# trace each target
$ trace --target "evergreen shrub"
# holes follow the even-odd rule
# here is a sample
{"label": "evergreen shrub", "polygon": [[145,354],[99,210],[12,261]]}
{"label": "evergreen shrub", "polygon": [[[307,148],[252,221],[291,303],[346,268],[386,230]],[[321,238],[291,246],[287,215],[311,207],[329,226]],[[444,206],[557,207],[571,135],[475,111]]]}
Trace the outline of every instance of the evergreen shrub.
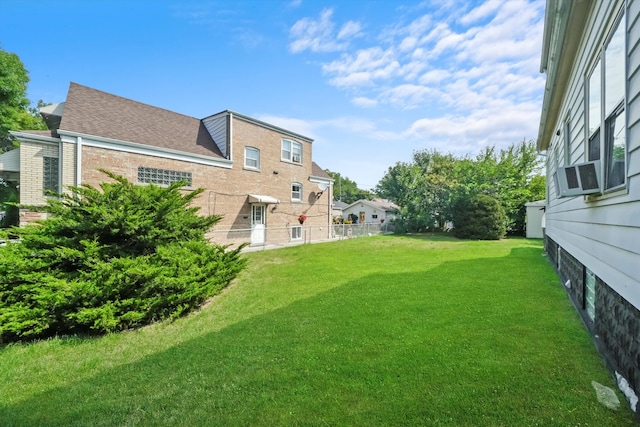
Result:
{"label": "evergreen shrub", "polygon": [[499,202],[495,198],[482,194],[473,196],[467,197],[462,197],[455,202],[454,209],[454,235],[459,238],[467,239],[486,240],[498,240],[506,236],[506,218],[504,210]]}
{"label": "evergreen shrub", "polygon": [[10,230],[21,239],[0,248],[0,340],[5,342],[76,333],[98,334],[142,326],[157,321],[176,318],[193,310],[230,283],[243,268],[246,261],[240,254],[241,246],[233,250],[207,242],[204,234],[220,220],[220,216],[200,216],[197,208],[189,206],[202,189],[182,193],[183,181],[164,187],[153,185],[134,185],[123,177],[104,171],[113,181],[100,184],[100,190],[90,186],[72,187],[72,194],[62,194],[42,208],[50,217],[38,224]]}

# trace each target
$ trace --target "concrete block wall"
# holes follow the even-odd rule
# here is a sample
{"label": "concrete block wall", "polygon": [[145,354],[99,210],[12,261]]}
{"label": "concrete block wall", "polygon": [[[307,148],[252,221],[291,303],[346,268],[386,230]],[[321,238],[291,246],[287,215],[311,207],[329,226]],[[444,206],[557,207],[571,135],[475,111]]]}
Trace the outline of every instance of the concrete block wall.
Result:
{"label": "concrete block wall", "polygon": [[584,292],[586,267],[563,248],[547,236],[545,240],[545,247],[563,285],[569,279],[572,284],[571,288],[565,289],[592,336],[596,346],[605,360],[610,370],[621,374],[627,381],[636,394],[640,394],[640,311],[623,298],[596,275],[595,302],[595,320],[591,321],[586,312]]}

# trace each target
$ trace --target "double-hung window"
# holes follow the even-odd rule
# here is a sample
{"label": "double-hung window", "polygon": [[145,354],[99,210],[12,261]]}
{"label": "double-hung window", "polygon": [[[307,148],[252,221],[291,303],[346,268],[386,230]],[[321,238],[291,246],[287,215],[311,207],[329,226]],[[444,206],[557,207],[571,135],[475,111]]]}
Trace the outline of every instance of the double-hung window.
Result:
{"label": "double-hung window", "polygon": [[291,240],[298,240],[302,239],[302,226],[291,226]]}
{"label": "double-hung window", "polygon": [[283,139],[282,144],[281,159],[287,161],[302,164],[302,144],[298,142],[285,139]]}
{"label": "double-hung window", "polygon": [[245,160],[244,164],[245,168],[260,170],[260,152],[257,148],[249,147],[245,147]]}
{"label": "double-hung window", "polygon": [[588,77],[587,91],[588,151],[588,160],[602,160],[604,169],[604,191],[622,187],[626,182],[626,123],[625,100],[626,69],[625,60],[625,33],[624,14],[622,14],[608,39],[593,69]]}
{"label": "double-hung window", "polygon": [[298,183],[292,183],[291,188],[291,200],[294,201],[302,201],[302,184]]}

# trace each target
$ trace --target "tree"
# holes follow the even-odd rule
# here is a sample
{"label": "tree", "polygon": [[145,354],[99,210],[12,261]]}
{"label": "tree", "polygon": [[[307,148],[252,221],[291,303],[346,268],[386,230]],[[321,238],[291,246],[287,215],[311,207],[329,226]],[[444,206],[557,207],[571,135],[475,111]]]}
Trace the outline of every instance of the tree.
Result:
{"label": "tree", "polygon": [[29,81],[28,73],[19,57],[13,53],[9,53],[0,47],[0,153],[13,147],[13,140],[9,132],[10,130],[39,129],[46,129],[46,125],[43,120],[35,115],[29,110],[30,102],[26,96],[27,88],[27,84]]}
{"label": "tree", "polygon": [[455,204],[454,225],[454,233],[456,237],[468,239],[491,240],[498,240],[505,236],[506,231],[504,210],[499,202],[495,199],[482,193],[469,198],[464,197],[457,200]]}
{"label": "tree", "polygon": [[506,225],[509,233],[523,234],[525,229],[524,218],[525,212],[524,203],[544,198],[544,185],[541,194],[539,184],[545,177],[537,178],[541,163],[532,141],[523,141],[498,152],[495,147],[487,147],[474,158],[467,156],[458,159],[451,154],[442,154],[433,149],[415,152],[411,163],[398,163],[389,169],[376,188],[377,193],[400,206],[399,230],[414,231],[434,229],[442,229],[445,223],[452,220],[455,212],[454,201],[480,194],[484,194],[498,200],[507,216]]}
{"label": "tree", "polygon": [[43,210],[50,216],[39,224],[9,230],[21,241],[0,247],[0,342],[46,337],[58,334],[83,333],[97,334],[137,327],[159,320],[175,318],[191,311],[225,287],[244,267],[246,261],[240,255],[242,245],[232,250],[208,242],[204,235],[222,217],[197,215],[198,208],[188,206],[203,190],[182,193],[181,188],[186,182],[177,182],[164,188],[153,184],[142,186],[135,185],[123,177],[106,173],[114,181],[101,184],[99,189],[86,185],[71,188],[72,194],[61,194],[58,199],[50,198]]}
{"label": "tree", "polygon": [[334,181],[334,198],[348,204],[350,204],[362,199],[367,200],[371,200],[375,198],[375,194],[366,190],[359,189],[356,182],[337,172],[333,172],[329,170],[324,171],[329,174]]}

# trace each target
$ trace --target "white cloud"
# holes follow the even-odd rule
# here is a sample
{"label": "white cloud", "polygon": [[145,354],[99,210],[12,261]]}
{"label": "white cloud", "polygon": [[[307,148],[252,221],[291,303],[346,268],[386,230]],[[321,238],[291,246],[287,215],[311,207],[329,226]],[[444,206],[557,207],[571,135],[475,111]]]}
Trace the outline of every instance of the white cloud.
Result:
{"label": "white cloud", "polygon": [[424,85],[437,84],[441,82],[450,76],[450,74],[448,71],[440,69],[434,69],[425,73],[418,79],[419,83]]}
{"label": "white cloud", "polygon": [[366,97],[356,97],[351,100],[351,103],[356,106],[364,108],[372,108],[377,106],[378,105],[378,101],[374,99]]}
{"label": "white cloud", "polygon": [[436,92],[432,89],[425,86],[409,84],[402,84],[383,91],[380,96],[385,102],[402,110],[416,108],[425,105],[426,101]]}
{"label": "white cloud", "polygon": [[360,50],[354,55],[343,54],[341,58],[323,66],[323,71],[328,74],[334,76],[330,81],[331,84],[340,87],[344,87],[368,85],[372,84],[376,80],[385,80],[396,76],[400,66],[393,51],[387,50],[386,51],[378,47]]}
{"label": "white cloud", "polygon": [[477,7],[467,14],[460,19],[460,23],[466,25],[473,23],[481,19],[486,17],[504,5],[502,0],[489,0]]}
{"label": "white cloud", "polygon": [[361,24],[357,22],[353,21],[349,21],[344,24],[337,36],[337,39],[347,39],[353,37],[359,36],[361,33]]}
{"label": "white cloud", "polygon": [[299,53],[306,50],[314,52],[327,52],[340,51],[346,49],[349,45],[349,39],[360,35],[361,27],[359,23],[354,21],[350,21],[343,25],[339,33],[335,36],[335,23],[331,20],[333,13],[333,9],[326,9],[321,12],[319,19],[305,18],[301,19],[294,24],[290,30],[290,39],[289,50],[293,53]]}

